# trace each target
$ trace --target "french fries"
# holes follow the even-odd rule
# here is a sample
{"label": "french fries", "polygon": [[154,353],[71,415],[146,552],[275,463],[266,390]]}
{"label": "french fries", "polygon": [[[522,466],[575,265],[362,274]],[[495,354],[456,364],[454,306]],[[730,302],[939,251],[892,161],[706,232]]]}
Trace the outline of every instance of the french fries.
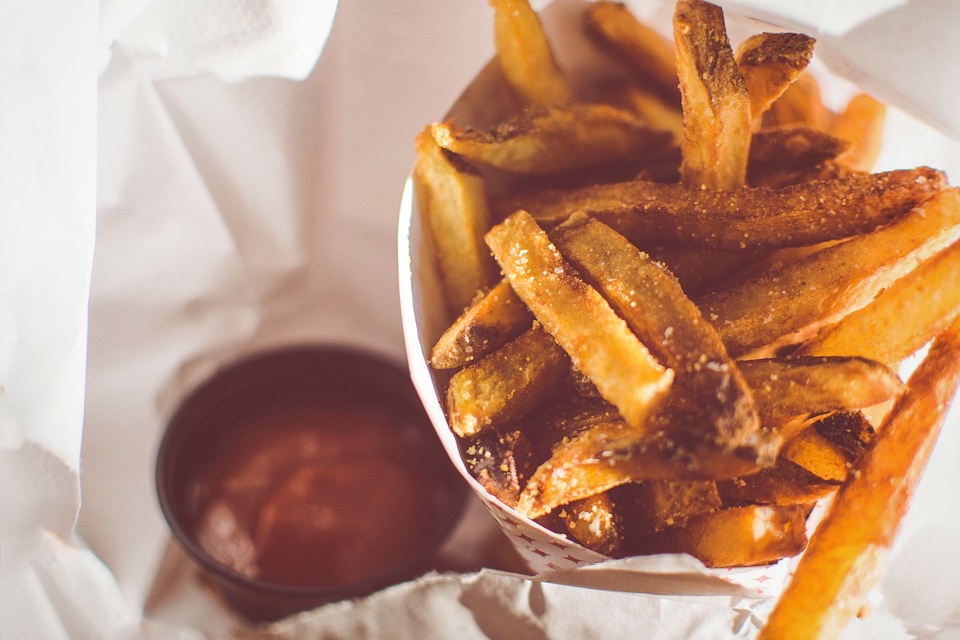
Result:
{"label": "french fries", "polygon": [[864,233],[903,215],[945,186],[945,177],[941,172],[924,167],[873,174],[858,174],[832,180],[808,182],[779,188],[747,187],[721,191],[707,191],[682,185],[637,181],[596,185],[570,190],[552,190],[515,194],[493,200],[494,217],[500,218],[520,209],[527,211],[545,228],[552,228],[574,213],[585,213],[609,225],[642,248],[663,244],[731,251],[810,245]]}
{"label": "french fries", "polygon": [[453,121],[432,125],[433,139],[442,147],[474,163],[495,167],[507,171],[530,174],[549,174],[653,155],[665,149],[672,139],[671,133],[652,128],[629,112],[606,104],[575,104],[571,105],[530,109],[492,129],[459,128]]}
{"label": "french fries", "polygon": [[645,536],[631,543],[632,550],[639,554],[670,553],[688,553],[696,557],[709,567],[727,567],[760,565],[799,553],[806,545],[805,520],[808,509],[802,505],[775,506],[771,505],[747,505],[723,509],[690,518],[683,527],[673,527]]}
{"label": "french fries", "polygon": [[678,114],[680,98],[674,48],[671,41],[637,19],[624,4],[606,0],[589,3],[584,13],[584,21],[588,31],[596,37],[604,47],[611,51],[639,77],[639,83],[652,88],[676,106]]}
{"label": "french fries", "polygon": [[745,82],[750,101],[750,113],[755,128],[759,128],[764,114],[806,68],[813,54],[815,39],[803,34],[791,33],[761,33],[748,38],[739,45],[735,54],[736,61]]}
{"label": "french fries", "polygon": [[[799,353],[821,355],[835,355],[862,354],[866,357],[890,364],[901,361],[917,351],[939,333],[960,314],[960,242],[954,242],[951,246],[929,259],[882,291],[865,307],[848,315],[801,346]],[[894,325],[898,330],[891,331],[885,329]]]}
{"label": "french fries", "polygon": [[601,222],[582,215],[574,215],[566,222],[554,229],[550,237],[575,268],[602,292],[635,333],[676,376],[675,384],[685,384],[691,409],[699,413],[702,419],[693,437],[707,440],[725,449],[762,448],[758,436],[760,424],[751,393],[716,332],[702,316],[696,306],[685,296],[676,280],[618,233]]}
{"label": "french fries", "polygon": [[488,291],[477,298],[438,339],[431,352],[430,365],[436,369],[458,369],[501,347],[531,326],[534,318],[526,306],[515,295],[512,288],[506,280],[502,280]]}
{"label": "french fries", "polygon": [[813,536],[790,581],[760,633],[760,638],[785,639],[836,637],[860,609],[881,571],[937,436],[948,406],[960,383],[960,322],[955,322],[934,340],[930,351],[907,382],[907,390],[893,406],[854,474],[849,475]]}
{"label": "french fries", "polygon": [[617,407],[630,425],[642,430],[646,425],[646,417],[655,410],[672,383],[673,372],[656,361],[646,348],[598,292],[583,281],[560,255],[546,234],[527,212],[519,211],[487,232],[486,239],[512,287],[531,310],[536,318],[571,358],[574,366],[593,381],[601,395]]}
{"label": "french fries", "polygon": [[759,275],[728,289],[701,298],[698,303],[703,313],[717,328],[731,354],[738,357],[810,338],[820,329],[865,306],[879,293],[924,260],[957,240],[960,235],[960,189],[942,189],[906,216],[892,224],[815,252],[791,264],[777,264]]}
{"label": "french fries", "polygon": [[474,435],[481,430],[507,424],[527,412],[539,402],[541,396],[557,388],[568,368],[566,356],[550,336],[537,325],[498,350],[457,372],[451,378],[447,388],[446,405],[451,427],[458,436]]}
{"label": "french fries", "polygon": [[449,308],[458,313],[470,303],[478,291],[495,280],[496,269],[483,244],[482,234],[491,222],[484,182],[472,167],[437,146],[428,127],[417,136],[415,145],[417,158],[413,174],[417,195],[439,264]]}
{"label": "french fries", "polygon": [[552,49],[538,16],[526,0],[488,0],[494,12],[494,39],[496,55],[509,86],[513,89],[521,103],[525,105],[553,106],[568,103],[572,96],[572,91],[564,72],[557,63]]}
{"label": "french fries", "polygon": [[[448,219],[472,242],[467,267],[489,252],[501,279],[485,274],[464,285],[430,356],[448,424],[459,442],[467,471],[504,507],[606,557],[687,552],[711,568],[769,564],[804,553],[761,638],[835,637],[873,585],[960,378],[960,194],[941,171],[923,166],[872,173],[883,123],[884,106],[859,95],[837,114],[824,105],[809,66],[815,41],[804,34],[760,34],[742,41],[734,54],[720,9],[701,0],[679,0],[675,5],[672,43],[635,19],[623,4],[599,0],[581,8],[586,30],[625,77],[598,83],[596,94],[573,95],[573,82],[552,61],[545,35],[527,3],[493,0],[499,61],[526,108],[474,127],[452,118],[429,127],[417,140],[438,168],[422,176],[447,183]],[[929,345],[928,355],[905,383],[896,365]],[[817,529],[807,517],[826,498],[833,502]],[[531,67],[554,89],[532,88]],[[427,191],[423,209],[437,208]],[[477,205],[483,216],[459,210]]]}
{"label": "french fries", "polygon": [[684,136],[680,143],[683,155],[680,178],[686,184],[707,189],[729,189],[745,184],[751,133],[751,106],[746,84],[735,60],[726,32],[723,13],[719,7],[699,0],[678,0],[674,14],[673,27],[679,83],[682,101]]}

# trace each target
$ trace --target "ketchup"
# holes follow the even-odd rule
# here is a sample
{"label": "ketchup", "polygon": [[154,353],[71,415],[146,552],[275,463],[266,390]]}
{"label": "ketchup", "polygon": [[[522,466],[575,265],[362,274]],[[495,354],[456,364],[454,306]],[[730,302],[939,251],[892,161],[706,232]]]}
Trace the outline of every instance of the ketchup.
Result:
{"label": "ketchup", "polygon": [[300,587],[331,587],[362,582],[385,574],[385,568],[402,564],[437,525],[431,477],[420,471],[421,461],[414,445],[423,434],[405,417],[378,405],[304,404],[275,407],[245,416],[231,427],[231,434],[206,460],[185,494],[195,516],[192,537],[213,558],[248,577],[270,583]]}

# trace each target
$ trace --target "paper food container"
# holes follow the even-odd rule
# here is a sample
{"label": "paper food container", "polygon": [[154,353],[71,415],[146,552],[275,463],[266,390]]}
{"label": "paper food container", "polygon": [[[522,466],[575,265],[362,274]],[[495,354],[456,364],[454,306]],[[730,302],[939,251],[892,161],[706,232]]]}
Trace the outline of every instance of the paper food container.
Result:
{"label": "paper food container", "polygon": [[[405,343],[411,376],[442,443],[467,482],[475,490],[533,571],[538,573],[572,568],[602,561],[607,558],[533,522],[488,494],[469,472],[461,458],[456,438],[448,425],[441,403],[446,378],[429,368],[428,357],[433,344],[454,318],[447,313],[437,269],[418,209],[412,182],[408,180],[403,191],[399,219],[399,248],[401,309]],[[576,90],[621,71],[585,37],[580,27],[580,16],[586,3],[579,0],[558,0],[539,13],[559,64],[569,73]],[[949,152],[940,153],[929,144],[918,151],[917,146],[896,144],[919,134],[925,140],[946,140],[943,136],[900,112],[888,116],[888,135],[877,169],[927,165],[948,170]],[[454,116],[460,125],[481,125],[496,121],[500,97],[506,89],[495,60],[484,67],[446,114],[437,114],[437,121]],[[778,593],[795,562],[795,557],[770,566],[704,571],[760,593]],[[843,105],[857,86],[827,70],[815,57],[810,69],[821,82],[825,104],[835,109]],[[673,2],[627,2],[637,18],[670,36]],[[729,35],[734,46],[746,36],[764,31],[785,30],[726,10]],[[944,149],[956,149],[948,140]],[[956,411],[947,421],[957,421]],[[632,565],[643,570],[643,561]],[[934,154],[925,160],[923,153]]]}

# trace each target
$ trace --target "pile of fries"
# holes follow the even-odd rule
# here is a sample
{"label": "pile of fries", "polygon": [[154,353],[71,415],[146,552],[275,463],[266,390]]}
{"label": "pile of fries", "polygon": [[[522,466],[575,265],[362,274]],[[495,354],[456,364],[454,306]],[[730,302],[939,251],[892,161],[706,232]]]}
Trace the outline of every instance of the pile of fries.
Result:
{"label": "pile of fries", "polygon": [[[808,67],[816,42],[802,33],[761,33],[732,46],[721,8],[699,0],[678,0],[670,40],[635,18],[623,4],[601,0],[584,5],[582,27],[622,72],[617,81],[591,84],[561,69],[540,20],[525,0],[491,0],[498,67],[508,91],[489,98],[489,126],[462,126],[453,120],[429,124],[416,139],[415,189],[453,321],[434,346],[429,362],[446,389],[444,412],[470,472],[494,496],[518,513],[609,557],[687,552],[711,567],[763,565],[805,552],[761,635],[772,638],[834,637],[858,611],[882,567],[960,379],[960,195],[940,171],[925,167],[870,173],[879,152],[885,107],[868,95],[857,95],[837,114],[825,106]],[[812,534],[807,521],[814,506],[826,498],[832,504]],[[923,360],[905,381],[897,365],[917,353]]]}

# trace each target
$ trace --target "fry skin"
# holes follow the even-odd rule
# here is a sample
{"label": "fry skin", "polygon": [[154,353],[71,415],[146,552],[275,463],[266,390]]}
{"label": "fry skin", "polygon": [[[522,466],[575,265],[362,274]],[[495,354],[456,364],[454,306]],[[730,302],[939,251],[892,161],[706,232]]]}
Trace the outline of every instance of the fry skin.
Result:
{"label": "fry skin", "polygon": [[415,139],[416,161],[412,174],[418,202],[424,217],[438,260],[444,289],[450,310],[456,316],[474,299],[477,292],[496,281],[497,269],[483,242],[482,235],[492,223],[483,179],[470,167],[446,152],[435,143],[428,126]]}
{"label": "fry skin", "polygon": [[508,281],[545,329],[569,355],[575,367],[593,382],[602,396],[618,408],[628,423],[641,430],[645,427],[646,417],[655,410],[671,386],[674,372],[659,364],[599,293],[584,282],[558,252],[546,234],[527,212],[518,211],[490,230],[485,237]]}
{"label": "fry skin", "polygon": [[695,304],[686,296],[675,279],[609,226],[582,215],[575,215],[549,233],[559,250],[588,281],[599,289],[645,345],[676,374],[675,384],[683,385],[687,400],[701,418],[697,435],[723,449],[760,446],[757,437],[760,423],[750,390],[713,327],[703,318]]}
{"label": "fry skin", "polygon": [[679,107],[680,98],[674,48],[670,40],[637,19],[623,3],[604,0],[588,4],[584,14],[584,22],[589,33],[609,50],[614,52],[637,76],[641,86],[649,86]]}
{"label": "fry skin", "polygon": [[517,508],[518,512],[533,519],[549,513],[558,506],[589,497],[628,483],[649,480],[707,480],[751,474],[760,468],[755,461],[715,449],[704,448],[694,453],[680,448],[676,442],[661,432],[641,433],[615,415],[590,425],[586,430],[559,443],[550,458],[538,467],[521,494]]}
{"label": "fry skin", "polygon": [[828,481],[842,482],[874,437],[875,431],[873,426],[861,412],[840,411],[828,415],[804,429],[785,443],[780,453],[782,459],[790,460],[818,477]]}
{"label": "fry skin", "polygon": [[535,326],[503,347],[455,373],[448,384],[446,399],[447,416],[451,429],[461,437],[475,435],[484,430],[493,429],[517,419],[535,407],[543,397],[558,387],[565,376],[569,365],[565,354],[549,335],[538,326]]}
{"label": "fry skin", "polygon": [[526,209],[544,228],[552,228],[576,212],[583,212],[609,225],[644,250],[661,244],[734,251],[811,245],[870,231],[903,215],[945,186],[946,180],[943,172],[923,167],[793,185],[781,188],[746,187],[724,191],[707,191],[681,185],[636,181],[597,185],[566,191],[557,190],[517,194],[494,201],[495,216],[505,216],[518,209]]}
{"label": "fry skin", "polygon": [[794,33],[761,33],[749,37],[738,46],[734,57],[743,76],[750,99],[750,112],[755,128],[759,128],[762,122],[762,116],[806,68],[812,57],[815,43],[815,39],[804,34]]}
{"label": "fry skin", "polygon": [[750,96],[733,54],[726,32],[723,11],[717,6],[698,0],[679,0],[675,6],[673,25],[677,70],[682,101],[684,136],[681,142],[682,160],[681,179],[686,184],[713,190],[731,189],[745,184],[751,132]]}
{"label": "fry skin", "polygon": [[807,507],[803,505],[775,506],[770,505],[749,505],[722,509],[690,518],[684,527],[667,528],[657,533],[629,542],[631,552],[644,555],[660,553],[689,553],[709,567],[727,567],[769,564],[783,558],[795,555],[804,549],[806,544],[805,521]]}
{"label": "fry skin", "polygon": [[938,336],[927,355],[907,381],[907,390],[894,405],[856,469],[841,486],[829,510],[813,535],[806,551],[758,637],[762,639],[792,640],[837,637],[859,610],[882,570],[960,380],[960,322],[956,322]]}
{"label": "fry skin", "polygon": [[527,109],[521,114],[490,129],[461,128],[451,121],[432,125],[433,138],[440,146],[473,162],[516,173],[541,175],[586,168],[591,166],[653,155],[665,149],[672,142],[672,134],[654,129],[628,111],[604,104],[572,104],[570,105]]}
{"label": "fry skin", "polygon": [[767,350],[785,344],[796,344],[813,336],[819,328],[830,325],[867,304],[881,291],[924,260],[957,240],[960,235],[960,189],[944,189],[899,220],[880,229],[822,249],[791,264],[775,265],[765,272],[729,289],[702,297],[698,303],[704,315],[719,331],[731,355],[738,358],[763,347]]}
{"label": "fry skin", "polygon": [[526,0],[487,0],[494,11],[494,39],[496,56],[504,75],[522,103],[543,106],[565,104],[571,101],[572,92],[565,74],[558,64],[538,16]]}
{"label": "fry skin", "polygon": [[817,355],[846,355],[856,353],[889,364],[898,362],[913,354],[940,332],[960,314],[960,242],[956,242],[949,247],[926,261],[884,290],[869,304],[845,317],[800,347],[798,353]]}
{"label": "fry skin", "polygon": [[790,417],[866,408],[894,398],[903,392],[903,383],[895,372],[882,363],[855,356],[843,357],[813,357],[809,356],[738,361],[737,366],[750,387],[760,414],[766,424],[779,422]]}
{"label": "fry skin", "polygon": [[444,331],[431,351],[430,364],[434,369],[454,369],[463,367],[504,345],[531,326],[534,318],[525,305],[519,300],[506,280],[501,280],[485,294],[479,297]]}

